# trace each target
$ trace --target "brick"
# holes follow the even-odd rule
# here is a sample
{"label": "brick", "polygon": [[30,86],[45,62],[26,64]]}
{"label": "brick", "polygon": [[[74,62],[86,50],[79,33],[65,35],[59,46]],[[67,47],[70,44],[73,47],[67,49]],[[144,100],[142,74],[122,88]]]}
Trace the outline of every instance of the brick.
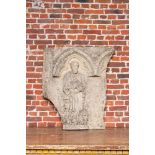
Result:
{"label": "brick", "polygon": [[43,76],[39,73],[27,73],[26,76],[28,78],[41,78]]}
{"label": "brick", "polygon": [[83,30],[83,33],[86,34],[101,34],[101,30]]}
{"label": "brick", "polygon": [[113,90],[113,94],[115,95],[119,95],[120,94],[120,90]]}
{"label": "brick", "polygon": [[115,127],[115,123],[108,123],[106,122],[105,124],[106,128],[114,128]]}
{"label": "brick", "polygon": [[49,127],[55,127],[55,123],[48,122],[47,125]]}
{"label": "brick", "polygon": [[104,120],[106,122],[116,122],[120,121],[120,118],[116,117],[118,118],[114,117],[108,116],[110,117],[105,117]]}
{"label": "brick", "polygon": [[114,116],[114,112],[106,112],[106,116]]}
{"label": "brick", "polygon": [[76,39],[76,35],[69,35],[68,34],[67,39]]}
{"label": "brick", "polygon": [[26,40],[26,44],[33,44],[33,41],[31,40]]}
{"label": "brick", "polygon": [[57,39],[66,39],[66,35],[57,35]]}
{"label": "brick", "polygon": [[61,24],[60,27],[60,29],[69,29],[69,25],[63,24]]}
{"label": "brick", "polygon": [[49,116],[57,116],[57,112],[49,112]]}
{"label": "brick", "polygon": [[111,19],[116,19],[117,16],[115,15],[108,15],[108,19],[113,20]]}
{"label": "brick", "polygon": [[129,0],[112,0],[112,3],[129,3]]}
{"label": "brick", "polygon": [[124,15],[118,15],[118,19],[125,19],[127,17]]}
{"label": "brick", "polygon": [[35,12],[41,13],[45,13],[45,9],[40,9],[34,8],[30,8],[29,7],[28,12],[32,12],[37,13]]}
{"label": "brick", "polygon": [[32,111],[36,109],[36,107],[34,106],[26,106],[26,111]]}
{"label": "brick", "polygon": [[60,33],[58,34],[63,33],[63,30],[61,30],[57,29],[59,30],[50,29],[46,29],[45,32],[48,33],[53,33],[51,34],[56,33]]}
{"label": "brick", "polygon": [[106,29],[106,25],[98,25],[98,29]]}
{"label": "brick", "polygon": [[63,4],[63,8],[71,8],[71,4],[67,3],[69,4],[65,3]]}
{"label": "brick", "polygon": [[123,123],[116,123],[116,127],[121,127],[121,128],[125,126],[125,124]]}
{"label": "brick", "polygon": [[26,23],[36,23],[36,19],[26,19]]}
{"label": "brick", "polygon": [[38,23],[54,23],[54,20],[52,19],[38,19]]}
{"label": "brick", "polygon": [[45,106],[47,107],[43,106],[37,106],[36,109],[38,111],[49,111],[53,110],[52,107],[53,106]]}
{"label": "brick", "polygon": [[54,40],[54,44],[69,44],[70,42],[70,40]]}
{"label": "brick", "polygon": [[35,84],[34,83],[33,88],[38,89],[42,89],[42,85],[40,84]]}
{"label": "brick", "polygon": [[48,18],[48,14],[40,14],[40,18]]}
{"label": "brick", "polygon": [[29,35],[29,39],[37,39],[37,35]]}
{"label": "brick", "polygon": [[104,36],[97,36],[97,40],[104,40]]}
{"label": "brick", "polygon": [[115,112],[115,116],[123,116],[123,112]]}
{"label": "brick", "polygon": [[129,100],[129,96],[117,96],[118,100]]}
{"label": "brick", "polygon": [[44,33],[44,29],[28,29],[27,28],[26,33],[35,33],[40,34]]}
{"label": "brick", "polygon": [[123,30],[122,29],[121,34],[126,35],[130,34],[129,33],[129,30]]}
{"label": "brick", "polygon": [[125,63],[123,62],[110,62],[108,65],[108,67],[125,67]]}
{"label": "brick", "polygon": [[71,14],[63,14],[63,18],[71,18]]}
{"label": "brick", "polygon": [[79,29],[87,29],[88,25],[79,25]]}
{"label": "brick", "polygon": [[90,17],[90,19],[98,19],[99,17],[99,15],[89,15]]}
{"label": "brick", "polygon": [[81,33],[82,33],[82,30],[78,30],[72,29],[74,30],[65,30],[65,33],[74,34],[78,33],[76,34]]}
{"label": "brick", "polygon": [[29,114],[28,112],[29,116],[37,116],[37,112],[29,112]]}
{"label": "brick", "polygon": [[39,112],[39,116],[48,116],[48,112]]}
{"label": "brick", "polygon": [[72,8],[80,8],[80,4],[72,4]]}
{"label": "brick", "polygon": [[82,4],[81,2],[81,7],[84,8],[89,8],[89,4]]}
{"label": "brick", "polygon": [[116,100],[116,96],[112,95],[107,95],[107,100]]}
{"label": "brick", "polygon": [[53,8],[62,8],[62,4],[53,4]]}
{"label": "brick", "polygon": [[47,123],[45,122],[38,122],[38,127],[47,127]]}
{"label": "brick", "polygon": [[62,18],[62,14],[50,14],[50,18]]}
{"label": "brick", "polygon": [[123,10],[117,9],[111,9],[109,10],[105,10],[105,14],[122,14],[123,12]]}
{"label": "brick", "polygon": [[31,95],[26,95],[26,100],[35,100],[37,98],[35,96]]}
{"label": "brick", "polygon": [[124,101],[115,101],[115,105],[124,105]]}
{"label": "brick", "polygon": [[68,13],[77,14],[83,14],[84,13],[84,9],[68,9],[67,11]]}
{"label": "brick", "polygon": [[127,4],[119,4],[118,7],[120,9],[127,9]]}
{"label": "brick", "polygon": [[77,24],[92,24],[92,21],[87,19],[81,19],[79,20],[74,20],[74,23]]}
{"label": "brick", "polygon": [[122,122],[129,122],[129,117],[124,117],[123,119],[122,117]]}
{"label": "brick", "polygon": [[41,101],[41,106],[48,106],[49,105],[47,101]]}
{"label": "brick", "polygon": [[78,35],[77,38],[79,40],[85,40],[86,39],[86,35]]}
{"label": "brick", "polygon": [[100,15],[100,18],[103,19],[107,19],[107,15]]}
{"label": "brick", "polygon": [[90,41],[90,44],[93,45],[108,45],[108,42],[106,41]]}
{"label": "brick", "polygon": [[27,117],[27,121],[31,121],[29,122],[33,121],[38,122],[38,121],[42,121],[42,118],[40,117]]}
{"label": "brick", "polygon": [[93,24],[111,24],[111,21],[109,20],[95,20],[94,19]]}
{"label": "brick", "polygon": [[61,20],[59,19],[55,19],[55,23],[63,23],[70,24],[68,23],[72,24],[73,22],[73,20],[71,19],[64,19],[66,20],[62,19]]}
{"label": "brick", "polygon": [[114,25],[127,24],[129,24],[129,21],[127,20],[113,20],[112,23]]}
{"label": "brick", "polygon": [[72,44],[75,45],[86,45],[90,42],[88,41],[74,40],[76,41],[72,41]]}
{"label": "brick", "polygon": [[[121,72],[129,72],[129,68],[123,68],[122,67]],[[126,61],[130,60],[127,58],[122,60],[121,58],[121,61],[125,60]]]}
{"label": "brick", "polygon": [[103,14],[103,10],[100,10],[96,9],[98,10],[94,10],[90,9],[92,10],[87,10],[86,9],[85,14]]}
{"label": "brick", "polygon": [[109,41],[109,45],[126,45],[126,41]]}
{"label": "brick", "polygon": [[118,8],[117,7],[117,5],[115,4],[111,4],[110,3],[109,8],[114,9]]}
{"label": "brick", "polygon": [[78,29],[78,25],[70,25],[70,29]]}
{"label": "brick", "polygon": [[53,42],[50,40],[35,40],[35,44],[51,44]]}
{"label": "brick", "polygon": [[107,84],[107,89],[123,89],[124,87],[124,85],[111,85]]}
{"label": "brick", "polygon": [[99,6],[101,5],[97,4],[91,4],[90,7],[95,9],[99,9]]}
{"label": "brick", "polygon": [[118,74],[117,77],[120,78],[129,78],[129,74]]}
{"label": "brick", "polygon": [[128,79],[121,79],[120,82],[122,84],[128,83]]}
{"label": "brick", "polygon": [[59,8],[55,9],[51,8],[53,9],[47,9],[47,12],[50,13],[58,13],[63,14],[61,13],[66,13],[66,9],[57,9]]}
{"label": "brick", "polygon": [[125,112],[125,116],[129,116],[129,112]]}
{"label": "brick", "polygon": [[72,14],[72,18],[75,19],[80,19],[80,15],[78,14]]}
{"label": "brick", "polygon": [[108,8],[108,4],[101,4],[100,7],[103,8]]}
{"label": "brick", "polygon": [[120,35],[119,36],[115,36],[115,40],[123,40],[124,38],[124,36]]}
{"label": "brick", "polygon": [[59,0],[60,2],[65,3],[70,2],[74,2],[74,0]]}
{"label": "brick", "polygon": [[32,101],[32,105],[35,106],[40,105],[40,101]]}
{"label": "brick", "polygon": [[127,107],[125,106],[113,106],[109,107],[109,110],[112,111],[122,111],[127,110]]}
{"label": "brick", "polygon": [[32,95],[33,94],[33,90],[26,90],[26,94],[28,95]]}
{"label": "brick", "polygon": [[35,89],[34,94],[39,95],[43,94],[42,93],[42,90],[36,90]]}
{"label": "brick", "polygon": [[43,121],[60,121],[60,118],[58,117],[43,117]]}
{"label": "brick", "polygon": [[110,3],[112,1],[110,0],[95,0],[95,2],[100,3]]}
{"label": "brick", "polygon": [[28,123],[28,127],[37,127],[37,123],[33,122],[35,123]]}

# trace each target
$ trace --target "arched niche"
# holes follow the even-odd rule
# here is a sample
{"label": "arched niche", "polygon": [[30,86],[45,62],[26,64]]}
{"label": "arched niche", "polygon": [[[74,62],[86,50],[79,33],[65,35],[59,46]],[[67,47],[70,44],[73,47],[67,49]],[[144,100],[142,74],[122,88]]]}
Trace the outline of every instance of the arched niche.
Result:
{"label": "arched niche", "polygon": [[80,71],[82,72],[83,70],[88,76],[92,76],[94,74],[94,70],[91,60],[88,55],[83,52],[82,53],[79,49],[78,51],[73,49],[69,49],[67,50],[62,54],[58,56],[57,57],[54,62],[52,75],[54,77],[60,77],[63,73],[68,71],[69,69],[69,63],[73,60],[74,60],[78,61],[80,65],[79,70]]}

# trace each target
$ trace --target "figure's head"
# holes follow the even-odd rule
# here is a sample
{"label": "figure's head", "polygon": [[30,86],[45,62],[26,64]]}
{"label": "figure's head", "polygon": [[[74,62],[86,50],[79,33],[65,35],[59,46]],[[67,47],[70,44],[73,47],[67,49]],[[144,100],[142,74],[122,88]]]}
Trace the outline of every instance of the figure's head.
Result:
{"label": "figure's head", "polygon": [[76,61],[72,61],[70,64],[71,69],[74,74],[78,73],[79,63]]}

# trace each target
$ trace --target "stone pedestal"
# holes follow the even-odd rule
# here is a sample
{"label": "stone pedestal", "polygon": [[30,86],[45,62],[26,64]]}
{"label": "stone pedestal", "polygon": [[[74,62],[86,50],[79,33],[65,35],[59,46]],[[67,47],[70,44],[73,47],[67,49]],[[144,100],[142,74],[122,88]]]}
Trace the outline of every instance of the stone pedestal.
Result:
{"label": "stone pedestal", "polygon": [[63,48],[49,48],[45,50],[44,64],[43,81],[43,91],[44,97],[50,100],[54,104],[58,111],[61,117],[63,124],[63,129],[69,130],[88,129],[103,129],[105,128],[103,120],[104,113],[104,109],[106,98],[106,71],[107,65],[114,51],[112,48],[102,47],[67,47]]}

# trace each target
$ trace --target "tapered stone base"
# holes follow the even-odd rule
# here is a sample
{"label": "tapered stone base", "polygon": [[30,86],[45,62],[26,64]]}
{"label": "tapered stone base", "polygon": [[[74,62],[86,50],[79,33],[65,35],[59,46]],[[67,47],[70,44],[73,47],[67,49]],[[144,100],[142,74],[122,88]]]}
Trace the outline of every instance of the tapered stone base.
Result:
{"label": "tapered stone base", "polygon": [[81,130],[85,129],[86,130],[90,128],[86,125],[63,125],[63,129],[66,130]]}

